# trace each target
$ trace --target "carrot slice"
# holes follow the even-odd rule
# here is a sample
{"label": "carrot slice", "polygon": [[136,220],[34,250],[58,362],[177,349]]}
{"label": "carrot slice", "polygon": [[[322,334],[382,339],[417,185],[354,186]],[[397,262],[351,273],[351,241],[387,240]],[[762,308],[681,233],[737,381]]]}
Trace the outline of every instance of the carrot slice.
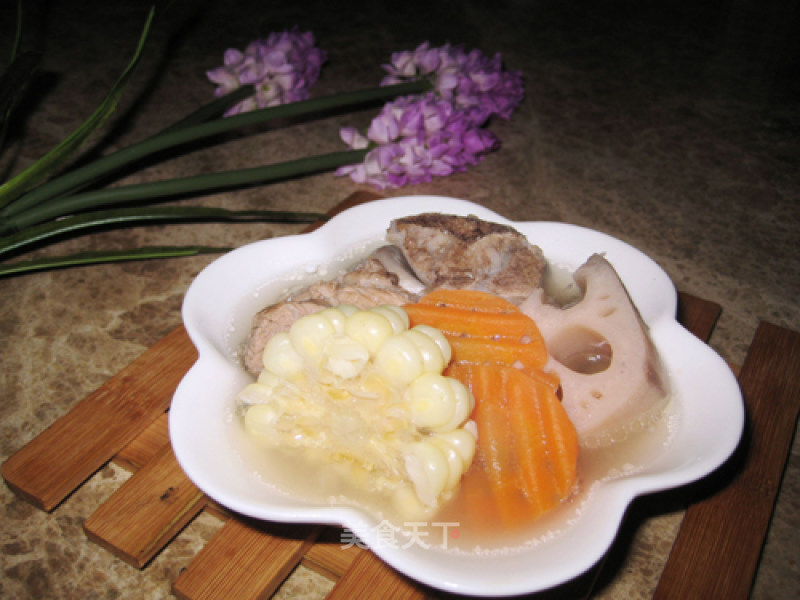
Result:
{"label": "carrot slice", "polygon": [[532,379],[550,388],[560,401],[560,388],[561,386],[559,377],[554,372],[534,369],[521,369],[524,373]]}
{"label": "carrot slice", "polygon": [[476,409],[474,418],[478,426],[478,451],[494,501],[495,509],[501,522],[507,526],[512,527],[524,518],[524,499],[517,484],[518,472],[518,462],[515,455],[516,449],[513,445],[507,443],[507,434],[509,427],[509,413],[503,391],[502,372],[489,366],[467,366],[466,370],[471,387],[479,397],[492,399],[479,404]]}
{"label": "carrot slice", "polygon": [[501,313],[506,312],[519,312],[518,307],[509,301],[492,293],[473,290],[458,290],[442,288],[430,292],[420,299],[418,303],[445,306],[479,312]]}
{"label": "carrot slice", "polygon": [[489,293],[463,290],[437,290],[425,296],[418,303],[404,306],[412,325],[425,324],[441,329],[450,343],[454,357],[444,373],[461,381],[472,391],[476,403],[472,418],[478,426],[478,440],[473,463],[462,480],[460,492],[455,502],[458,511],[479,529],[512,529],[529,523],[556,507],[571,494],[576,484],[578,448],[576,431],[557,397],[561,385],[557,376],[544,370],[548,359],[546,346],[536,324],[513,304]]}
{"label": "carrot slice", "polygon": [[453,361],[474,364],[496,363],[520,368],[531,376],[548,384],[556,391],[561,384],[555,374],[543,371],[549,357],[544,340],[534,321],[522,313],[516,306],[502,298],[486,292],[444,289],[434,291],[421,298],[418,303],[404,306],[412,326],[423,323],[437,328],[446,335],[453,351]]}
{"label": "carrot slice", "polygon": [[507,340],[498,340],[469,337],[459,337],[453,336],[449,341],[451,346],[454,361],[478,364],[488,362],[513,366],[518,365],[525,370],[539,370],[543,369],[548,359],[547,351],[543,343],[530,342],[526,343]]}
{"label": "carrot slice", "polygon": [[531,336],[540,337],[540,333],[532,320],[521,312],[507,313],[477,313],[471,310],[435,305],[416,303],[403,306],[409,317],[412,326],[422,323],[435,326],[446,334],[500,339],[507,338],[518,340]]}
{"label": "carrot slice", "polygon": [[[517,369],[500,365],[476,365],[461,364],[448,366],[447,374],[457,378],[470,388],[477,402],[473,417],[478,426],[478,444],[474,461],[462,480],[462,494],[466,500],[463,508],[466,518],[477,524],[510,529],[531,523],[543,514],[554,509],[572,493],[577,477],[577,437],[574,427],[551,388],[530,378]],[[490,490],[493,501],[490,507],[478,500],[486,497],[479,490]]]}
{"label": "carrot slice", "polygon": [[543,384],[532,380],[519,371],[505,369],[508,410],[511,417],[511,430],[517,457],[520,462],[520,483],[526,496],[539,512],[545,512],[557,506],[574,488],[577,474],[577,437],[574,427],[553,391]]}

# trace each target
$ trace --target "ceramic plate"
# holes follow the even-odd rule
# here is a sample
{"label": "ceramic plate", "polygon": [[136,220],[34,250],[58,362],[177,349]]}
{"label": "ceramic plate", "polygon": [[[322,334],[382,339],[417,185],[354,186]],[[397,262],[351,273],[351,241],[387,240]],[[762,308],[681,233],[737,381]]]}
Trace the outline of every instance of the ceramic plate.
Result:
{"label": "ceramic plate", "polygon": [[[226,254],[206,267],[189,287],[183,306],[183,320],[200,357],[175,391],[169,418],[170,437],[177,459],[190,479],[208,496],[233,511],[259,519],[286,522],[335,524],[344,526],[390,565],[418,581],[450,592],[488,596],[522,594],[550,588],[578,576],[600,559],[613,541],[627,506],[637,496],[680,486],[709,474],[730,455],[739,441],[745,416],[738,384],[722,359],[676,322],[676,291],[664,271],[642,252],[605,234],[572,225],[549,222],[512,222],[476,204],[448,197],[412,196],[376,201],[345,211],[312,233],[256,242]],[[668,371],[675,396],[670,407],[671,439],[638,470],[595,485],[576,516],[547,539],[505,551],[471,551],[444,549],[444,545],[387,543],[379,519],[356,507],[320,504],[297,498],[266,485],[235,442],[234,397],[251,379],[240,366],[236,353],[246,336],[252,314],[307,277],[323,277],[360,256],[383,236],[392,219],[429,211],[467,215],[514,226],[542,249],[550,261],[574,270],[593,253],[604,253],[621,277],[646,323]]]}

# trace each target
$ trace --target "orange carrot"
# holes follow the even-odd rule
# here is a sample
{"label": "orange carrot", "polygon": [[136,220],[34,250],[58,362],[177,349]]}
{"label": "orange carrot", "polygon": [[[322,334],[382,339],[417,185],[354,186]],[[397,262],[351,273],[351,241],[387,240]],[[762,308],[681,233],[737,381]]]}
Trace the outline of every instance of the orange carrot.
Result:
{"label": "orange carrot", "polygon": [[569,494],[575,485],[578,447],[575,429],[557,398],[550,388],[527,377],[518,370],[505,369],[506,389],[512,434],[517,457],[520,462],[520,484],[528,500],[542,513],[554,508]]}
{"label": "orange carrot", "polygon": [[560,389],[561,385],[558,375],[551,371],[547,371],[534,369],[521,369],[524,373],[532,379],[550,388],[560,402]]}
{"label": "orange carrot", "polygon": [[425,324],[441,329],[450,343],[454,357],[444,374],[460,379],[472,392],[476,403],[472,418],[478,426],[478,441],[472,465],[463,478],[456,503],[477,528],[494,529],[499,526],[508,529],[529,523],[557,506],[571,494],[576,482],[578,446],[576,432],[557,396],[560,386],[559,377],[544,370],[548,357],[544,341],[535,323],[510,302],[488,293],[462,290],[437,290],[425,296],[417,303],[404,306],[412,325]]}
{"label": "orange carrot", "polygon": [[540,333],[531,319],[521,312],[503,313],[486,313],[445,306],[417,303],[403,306],[409,317],[412,326],[422,323],[431,325],[450,335],[461,335],[500,339],[508,338],[518,340],[531,336],[539,337]]}
{"label": "orange carrot", "polygon": [[554,373],[544,371],[548,356],[544,340],[534,321],[522,313],[515,305],[493,294],[478,291],[441,289],[427,294],[416,304],[405,305],[412,326],[422,323],[435,327],[446,335],[453,351],[453,361],[457,363],[482,364],[496,363],[520,368],[531,376],[550,385],[556,391],[560,385],[560,381]]}
{"label": "orange carrot", "polygon": [[450,307],[479,312],[501,313],[506,312],[519,312],[518,307],[509,301],[497,295],[487,292],[471,290],[436,289],[427,294],[418,301],[422,304],[427,304]]}
{"label": "orange carrot", "polygon": [[[475,365],[461,364],[448,367],[448,374],[460,380],[471,389],[476,401],[473,417],[478,426],[478,444],[474,461],[462,480],[462,493],[466,499],[463,505],[464,515],[478,525],[512,528],[527,524],[556,507],[570,494],[575,485],[577,469],[577,437],[573,426],[551,388],[532,379],[517,369],[499,365]],[[481,488],[490,492],[493,501],[488,509]]]}
{"label": "orange carrot", "polygon": [[562,498],[571,494],[577,481],[578,441],[577,433],[574,425],[569,418],[560,401],[546,386],[542,386],[540,393],[543,401],[540,405],[544,410],[546,418],[551,425],[547,428],[551,432],[548,436],[549,450],[554,470],[557,490]]}
{"label": "orange carrot", "polygon": [[518,467],[514,447],[507,443],[508,419],[508,412],[502,390],[502,375],[498,370],[488,366],[469,366],[462,370],[470,375],[465,376],[477,397],[491,399],[476,405],[474,418],[478,426],[478,446],[476,450],[479,454],[494,501],[494,506],[501,523],[507,526],[512,526],[524,519],[522,499],[519,487],[516,483]]}
{"label": "orange carrot", "polygon": [[498,340],[469,337],[459,337],[453,336],[449,341],[451,346],[454,361],[476,364],[487,362],[514,366],[518,363],[523,370],[542,369],[546,364],[548,357],[545,345],[532,342],[526,343],[507,340]]}

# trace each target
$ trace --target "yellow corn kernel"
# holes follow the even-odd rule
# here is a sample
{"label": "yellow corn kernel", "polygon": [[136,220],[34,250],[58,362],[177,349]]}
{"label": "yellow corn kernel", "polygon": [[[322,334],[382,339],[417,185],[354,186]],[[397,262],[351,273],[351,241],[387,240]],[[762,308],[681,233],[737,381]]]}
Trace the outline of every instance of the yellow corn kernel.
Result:
{"label": "yellow corn kernel", "polygon": [[395,491],[392,498],[394,508],[405,518],[411,520],[420,520],[431,514],[432,508],[423,504],[417,495],[414,489],[406,486],[402,486]]}
{"label": "yellow corn kernel", "polygon": [[320,311],[316,314],[327,319],[334,328],[336,334],[343,334],[347,317],[344,311],[339,307],[331,307]]}
{"label": "yellow corn kernel", "polygon": [[347,317],[348,317],[360,310],[356,305],[350,304],[341,304],[336,307]]}
{"label": "yellow corn kernel", "polygon": [[452,417],[450,421],[440,426],[437,430],[443,432],[455,429],[463,424],[469,417],[472,413],[475,403],[474,397],[469,389],[461,382],[454,378],[448,377],[447,379],[452,393],[455,400],[455,408]]}
{"label": "yellow corn kernel", "polygon": [[282,378],[267,370],[262,370],[257,379],[257,383],[258,383],[272,390],[276,388],[284,382]]}
{"label": "yellow corn kernel", "polygon": [[395,334],[400,333],[408,329],[410,324],[408,315],[402,307],[390,304],[373,307],[368,309],[370,311],[381,315],[388,319],[392,325],[393,330]]}
{"label": "yellow corn kernel", "polygon": [[419,498],[425,505],[436,506],[439,497],[445,489],[449,476],[448,460],[444,453],[434,444],[427,440],[423,439],[408,446],[405,458],[405,466]]}
{"label": "yellow corn kernel", "polygon": [[244,415],[244,425],[247,432],[262,437],[272,437],[274,434],[274,424],[280,417],[279,412],[270,404],[254,404],[248,407]]}
{"label": "yellow corn kernel", "polygon": [[267,343],[263,351],[262,360],[265,370],[279,377],[291,380],[304,371],[304,363],[303,359],[294,347],[289,334],[284,331],[273,336]]}
{"label": "yellow corn kernel", "polygon": [[465,472],[471,464],[474,457],[476,446],[476,436],[468,425],[475,422],[470,421],[463,427],[447,432],[434,434],[436,438],[445,442],[457,452],[463,463],[462,472]]}
{"label": "yellow corn kernel", "polygon": [[335,325],[321,313],[314,313],[305,316],[294,322],[289,330],[289,336],[294,347],[298,352],[311,360],[313,364],[318,365],[322,356],[324,343],[326,339],[336,333]]}
{"label": "yellow corn kernel", "polygon": [[376,312],[365,310],[354,313],[347,318],[344,332],[350,337],[365,346],[369,352],[370,356],[374,356],[383,343],[394,334],[392,323],[384,316]]}
{"label": "yellow corn kernel", "polygon": [[452,360],[452,349],[446,337],[440,330],[428,325],[422,324],[418,324],[411,330],[423,333],[431,339],[438,347],[441,353],[443,362],[445,367]]}
{"label": "yellow corn kernel", "polygon": [[447,364],[439,346],[430,336],[414,328],[402,334],[412,340],[417,347],[421,355],[423,363],[423,372],[440,374]]}
{"label": "yellow corn kernel", "polygon": [[347,335],[335,335],[326,340],[323,351],[323,368],[344,379],[351,379],[359,375],[369,360],[370,355],[366,346]]}
{"label": "yellow corn kernel", "polygon": [[433,435],[428,438],[428,441],[436,446],[443,454],[446,458],[448,463],[448,479],[445,486],[445,490],[449,490],[455,488],[458,484],[464,472],[464,464],[461,456],[457,450],[451,445],[447,439],[438,437],[437,435]]}
{"label": "yellow corn kernel", "polygon": [[438,374],[425,373],[413,380],[405,394],[405,399],[411,414],[411,419],[416,427],[434,431],[451,422],[455,415],[457,401],[449,378]]}
{"label": "yellow corn kernel", "polygon": [[271,401],[273,389],[267,385],[266,385],[257,382],[249,384],[242,390],[238,393],[238,399],[245,404],[258,404],[267,403]]}
{"label": "yellow corn kernel", "polygon": [[405,387],[423,373],[423,357],[418,347],[413,340],[399,333],[386,340],[378,350],[374,358],[374,363],[379,373],[392,385]]}

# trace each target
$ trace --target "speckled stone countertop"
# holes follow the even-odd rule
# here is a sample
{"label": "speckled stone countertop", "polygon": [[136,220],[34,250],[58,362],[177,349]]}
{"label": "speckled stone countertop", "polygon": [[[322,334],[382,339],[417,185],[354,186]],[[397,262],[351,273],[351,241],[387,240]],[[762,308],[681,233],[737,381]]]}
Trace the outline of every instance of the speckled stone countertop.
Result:
{"label": "speckled stone countertop", "polygon": [[[294,0],[282,3],[233,0],[220,3],[189,1],[175,3],[159,25],[131,88],[106,134],[93,139],[89,155],[109,152],[156,132],[211,98],[213,89],[203,72],[219,64],[224,50],[296,25],[313,32],[330,57],[314,93],[321,94],[376,85],[391,54],[429,40],[436,45],[448,42],[502,54],[507,66],[525,72],[527,96],[512,120],[492,124],[504,147],[468,172],[389,194],[437,194],[470,199],[515,220],[556,220],[590,227],[623,239],[650,255],[669,273],[678,288],[722,304],[723,312],[710,343],[728,361],[740,364],[760,319],[800,331],[800,122],[798,8],[793,1],[558,2],[530,0],[409,0],[399,3]],[[0,391],[0,452],[2,461],[180,323],[181,298],[193,277],[215,257],[204,257],[84,267],[0,280]],[[49,515],[39,511],[1,487],[0,597],[6,598],[167,598],[180,570],[221,524],[202,514],[142,571],[127,565],[86,539],[80,524],[128,475],[108,465]],[[18,172],[62,139],[92,111],[123,68],[134,47],[148,3],[61,0],[42,15],[43,77],[30,91],[0,164],[2,174]],[[126,183],[250,166],[343,149],[337,130],[344,125],[365,126],[374,109],[297,125],[280,124],[150,164],[125,176]],[[757,599],[800,598],[800,569],[795,531],[800,527],[800,456],[794,447],[752,597]],[[136,228],[84,236],[41,250],[41,254],[149,244],[241,245],[255,240],[296,233],[301,227],[244,224]],[[611,578],[600,586],[598,598],[649,598],[657,581],[682,515],[666,509],[641,521]],[[326,210],[360,187],[347,179],[321,174],[264,187],[180,200],[184,204],[228,207]],[[285,598],[322,598],[330,582],[302,569],[291,576],[278,595]],[[13,3],[0,3],[0,39],[5,53],[13,32]]]}

